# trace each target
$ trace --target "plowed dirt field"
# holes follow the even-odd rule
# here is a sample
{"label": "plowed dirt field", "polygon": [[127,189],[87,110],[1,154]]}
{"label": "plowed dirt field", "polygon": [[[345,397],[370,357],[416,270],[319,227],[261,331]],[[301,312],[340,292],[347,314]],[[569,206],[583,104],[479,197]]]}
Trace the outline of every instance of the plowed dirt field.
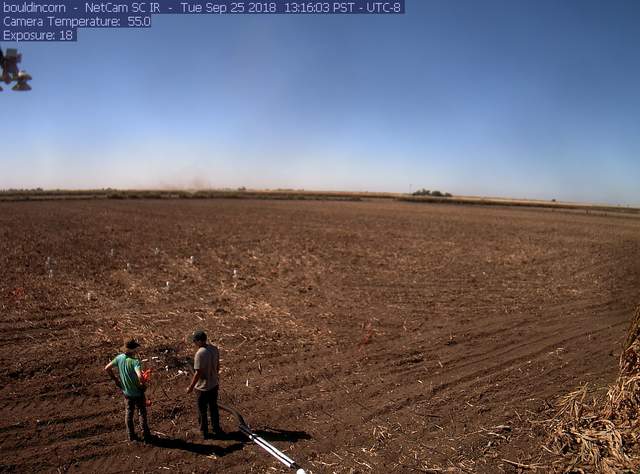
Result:
{"label": "plowed dirt field", "polygon": [[[221,401],[238,409],[254,429],[312,473],[349,472],[374,473],[415,472],[452,468],[452,472],[516,472],[504,459],[529,463],[539,458],[544,434],[534,422],[545,418],[554,399],[586,381],[603,386],[615,378],[619,347],[633,310],[640,300],[640,218],[491,207],[402,203],[387,201],[341,202],[221,200],[125,200],[0,203],[0,470],[10,472],[288,472],[255,445],[244,443],[231,417],[222,416],[228,440],[200,440],[193,396],[186,394],[194,349],[187,337],[194,329],[204,329],[221,351]],[[149,391],[151,427],[159,439],[152,445],[125,442],[123,397],[102,370],[129,335],[141,338],[143,366],[155,370]]]}

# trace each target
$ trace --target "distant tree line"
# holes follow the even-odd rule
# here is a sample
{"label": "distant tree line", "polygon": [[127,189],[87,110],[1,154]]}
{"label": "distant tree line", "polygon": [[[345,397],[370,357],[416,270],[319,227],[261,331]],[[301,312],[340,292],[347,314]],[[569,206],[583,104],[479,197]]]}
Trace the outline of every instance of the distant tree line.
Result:
{"label": "distant tree line", "polygon": [[447,192],[444,193],[438,190],[432,190],[434,191],[428,190],[423,188],[412,193],[413,196],[422,196],[443,197],[452,197],[452,194],[451,194]]}

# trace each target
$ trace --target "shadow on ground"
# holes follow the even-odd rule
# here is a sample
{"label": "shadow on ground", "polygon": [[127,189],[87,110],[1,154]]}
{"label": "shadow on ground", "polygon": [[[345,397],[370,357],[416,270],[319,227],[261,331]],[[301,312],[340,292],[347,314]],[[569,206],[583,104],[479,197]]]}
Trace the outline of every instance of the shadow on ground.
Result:
{"label": "shadow on ground", "polygon": [[[214,455],[221,457],[231,453],[242,449],[244,445],[250,442],[246,436],[239,431],[233,431],[225,434],[216,439],[220,441],[237,441],[229,446],[218,446],[214,444],[202,444],[180,439],[155,436],[150,440],[149,444],[153,446],[161,448],[182,450],[202,455]],[[270,427],[266,427],[265,429],[254,431],[256,435],[264,439],[268,442],[277,441],[285,441],[290,443],[294,443],[300,440],[306,440],[311,439],[310,435],[303,431],[292,431],[279,429]]]}
{"label": "shadow on ground", "polygon": [[[277,441],[284,441],[294,443],[300,440],[307,440],[312,438],[309,434],[303,431],[291,431],[268,427],[263,428],[265,429],[252,431],[254,434],[262,438],[268,442]],[[250,442],[246,436],[240,431],[233,431],[225,434],[221,439],[234,440],[246,443]]]}
{"label": "shadow on ground", "polygon": [[294,443],[300,440],[308,440],[313,438],[309,434],[304,431],[295,431],[283,430],[275,428],[270,427],[266,427],[262,430],[259,430],[254,432],[256,435],[261,437],[268,441],[285,441],[289,442]]}
{"label": "shadow on ground", "polygon": [[224,456],[238,450],[242,449],[244,443],[236,443],[224,447],[215,445],[195,443],[181,439],[159,437],[155,436],[151,440],[149,444],[156,447],[181,450],[202,455],[214,455],[220,457]]}

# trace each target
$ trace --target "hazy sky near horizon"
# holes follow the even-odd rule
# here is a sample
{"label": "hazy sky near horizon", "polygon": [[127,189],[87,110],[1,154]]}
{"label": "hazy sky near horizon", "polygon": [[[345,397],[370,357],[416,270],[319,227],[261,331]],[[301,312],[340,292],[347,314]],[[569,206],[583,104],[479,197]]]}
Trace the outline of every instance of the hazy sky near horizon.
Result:
{"label": "hazy sky near horizon", "polygon": [[457,194],[520,197],[640,205],[640,1],[634,0],[408,0],[404,16],[156,16],[149,30],[80,30],[78,43],[20,43],[24,68],[34,76],[30,93],[1,92],[0,188],[85,188],[234,187],[406,192],[420,188],[439,189]]}

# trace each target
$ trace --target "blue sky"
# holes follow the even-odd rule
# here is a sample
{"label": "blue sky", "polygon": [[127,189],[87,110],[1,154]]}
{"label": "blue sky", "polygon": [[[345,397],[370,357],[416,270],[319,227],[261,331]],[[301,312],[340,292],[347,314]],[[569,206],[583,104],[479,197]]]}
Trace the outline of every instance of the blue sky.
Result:
{"label": "blue sky", "polygon": [[21,43],[24,68],[34,76],[31,93],[0,92],[3,145],[0,152],[0,187],[89,188],[229,187],[288,188],[406,192],[424,187],[460,194],[570,200],[640,205],[640,3],[636,0],[407,0],[407,14],[396,16],[156,16],[151,30],[80,30],[78,43]]}

